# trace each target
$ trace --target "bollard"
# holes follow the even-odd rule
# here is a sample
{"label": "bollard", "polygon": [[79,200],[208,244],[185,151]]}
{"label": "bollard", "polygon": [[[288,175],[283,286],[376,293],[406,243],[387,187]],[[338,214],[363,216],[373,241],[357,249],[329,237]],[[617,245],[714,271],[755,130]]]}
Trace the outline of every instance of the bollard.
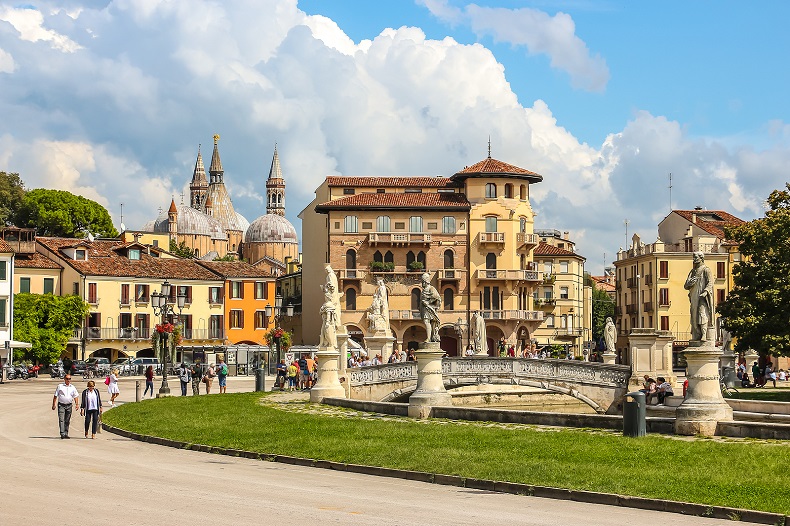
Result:
{"label": "bollard", "polygon": [[138,380],[136,380],[135,385],[135,401],[140,403],[141,399],[141,382]]}
{"label": "bollard", "polygon": [[626,395],[623,406],[623,435],[631,437],[640,437],[646,435],[646,397],[644,393],[640,392],[631,392]]}
{"label": "bollard", "polygon": [[255,370],[255,392],[265,392],[265,380],[266,368],[260,367]]}

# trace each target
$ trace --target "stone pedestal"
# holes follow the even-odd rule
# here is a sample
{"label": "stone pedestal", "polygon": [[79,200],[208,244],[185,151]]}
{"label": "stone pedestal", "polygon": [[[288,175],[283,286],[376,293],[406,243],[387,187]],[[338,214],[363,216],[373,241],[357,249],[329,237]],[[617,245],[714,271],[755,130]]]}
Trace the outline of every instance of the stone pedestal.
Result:
{"label": "stone pedestal", "polygon": [[339,380],[337,363],[339,352],[334,348],[321,347],[316,354],[316,359],[318,362],[318,381],[312,388],[310,394],[310,402],[319,403],[326,397],[334,397],[345,398],[346,394],[344,389]]}
{"label": "stone pedestal", "polygon": [[340,374],[346,374],[347,364],[348,345],[349,333],[337,333],[336,335],[338,346],[339,351],[338,360],[338,370]]}
{"label": "stone pedestal", "polygon": [[439,342],[426,342],[421,344],[415,353],[417,360],[417,387],[414,393],[409,398],[408,416],[415,418],[429,418],[432,406],[448,406],[452,405],[451,397],[444,387],[442,377],[442,357],[444,353],[441,348]]}
{"label": "stone pedestal", "polygon": [[713,329],[709,329],[707,342],[692,341],[684,353],[687,363],[687,372],[688,388],[686,398],[676,411],[675,432],[682,435],[695,435],[712,436],[716,434],[717,421],[730,421],[734,418],[732,409],[722,397],[719,376],[719,359],[723,352],[714,346],[714,336]]}
{"label": "stone pedestal", "polygon": [[629,362],[631,366],[631,377],[629,381],[629,389],[640,388],[644,382],[644,375],[648,375],[654,379],[661,376],[674,385],[677,379],[672,370],[672,345],[674,338],[670,331],[660,331],[650,328],[635,328],[629,335]]}
{"label": "stone pedestal", "polygon": [[393,343],[396,339],[394,337],[386,335],[386,332],[371,336],[365,336],[365,341],[370,358],[372,358],[379,353],[382,357],[382,363],[387,363],[393,350]]}
{"label": "stone pedestal", "polygon": [[[759,354],[753,349],[749,348],[745,353],[744,357],[745,361],[745,366],[747,371],[751,376],[751,369],[752,365],[757,361],[759,365]],[[755,378],[752,378],[752,382],[754,382]]]}
{"label": "stone pedestal", "polygon": [[617,354],[613,352],[609,353],[610,352],[606,352],[602,354],[603,362],[604,364],[608,364],[612,365],[616,364],[616,362]]}
{"label": "stone pedestal", "polygon": [[727,386],[728,387],[735,387],[738,380],[736,375],[737,370],[736,360],[737,356],[731,349],[725,349],[719,360],[719,369],[720,375]]}

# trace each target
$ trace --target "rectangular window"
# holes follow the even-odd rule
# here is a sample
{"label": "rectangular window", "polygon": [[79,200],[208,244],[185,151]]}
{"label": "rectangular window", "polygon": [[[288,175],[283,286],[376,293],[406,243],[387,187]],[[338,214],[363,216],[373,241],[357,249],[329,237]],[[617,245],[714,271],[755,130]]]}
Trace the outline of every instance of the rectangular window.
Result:
{"label": "rectangular window", "polygon": [[185,297],[185,304],[192,304],[192,286],[178,286],[178,295],[181,295]]}
{"label": "rectangular window", "polygon": [[6,306],[7,300],[5,299],[0,299],[0,327],[5,327],[9,324],[8,323],[6,319]]}
{"label": "rectangular window", "polygon": [[554,326],[554,316],[551,315],[546,318],[546,326],[549,328],[553,328]]}
{"label": "rectangular window", "polygon": [[362,225],[362,230],[365,231],[371,231],[372,229],[372,222],[363,222]]}
{"label": "rectangular window", "polygon": [[560,287],[560,299],[568,299],[569,296],[568,293],[569,292],[568,287]]}
{"label": "rectangular window", "polygon": [[223,303],[223,294],[222,287],[209,287],[209,304],[219,304]]}
{"label": "rectangular window", "polygon": [[551,300],[553,296],[553,292],[552,288],[545,288],[543,289],[544,295],[544,299],[547,300]]}
{"label": "rectangular window", "polygon": [[265,282],[255,282],[255,299],[267,299],[267,288]]}
{"label": "rectangular window", "polygon": [[421,216],[411,216],[409,222],[409,232],[423,232],[423,222]]}
{"label": "rectangular window", "polygon": [[239,329],[244,327],[243,316],[243,310],[230,310],[230,328]]}
{"label": "rectangular window", "polygon": [[552,262],[550,261],[544,261],[544,275],[547,277],[551,276],[552,272]]}
{"label": "rectangular window", "polygon": [[353,188],[344,188],[343,190],[343,194],[346,195],[354,195],[355,193],[355,189]]}
{"label": "rectangular window", "polygon": [[723,303],[725,300],[726,296],[725,289],[717,289],[716,294],[716,301],[717,305]]}
{"label": "rectangular window", "polygon": [[668,306],[669,304],[669,289],[667,288],[663,288],[659,289],[659,305],[664,306]]}
{"label": "rectangular window", "polygon": [[141,256],[141,254],[140,249],[129,249],[128,254],[128,258],[131,260],[140,260]]}
{"label": "rectangular window", "polygon": [[76,250],[75,253],[75,260],[79,260],[82,261],[86,260],[86,251],[84,250]]}
{"label": "rectangular window", "polygon": [[223,315],[211,315],[209,321],[209,337],[212,339],[220,339],[224,338],[223,321]]}
{"label": "rectangular window", "polygon": [[495,217],[490,216],[485,218],[485,231],[488,232],[497,232],[497,218]]}
{"label": "rectangular window", "polygon": [[396,222],[395,225],[395,230],[405,230],[405,222]]}
{"label": "rectangular window", "polygon": [[233,281],[231,284],[230,299],[243,299],[243,282]]}
{"label": "rectangular window", "polygon": [[660,261],[659,264],[659,278],[662,279],[668,279],[668,261]]}
{"label": "rectangular window", "polygon": [[44,278],[43,283],[44,287],[43,288],[43,293],[46,294],[54,294],[54,278]]}
{"label": "rectangular window", "polygon": [[390,232],[390,216],[379,216],[376,221],[376,232]]}
{"label": "rectangular window", "polygon": [[88,303],[94,304],[98,303],[97,292],[97,283],[88,283],[88,300],[87,298]]}
{"label": "rectangular window", "polygon": [[79,282],[73,282],[73,295],[77,295],[77,297],[80,293],[80,291]]}
{"label": "rectangular window", "polygon": [[569,262],[567,261],[560,261],[560,273],[568,273],[569,271]]}
{"label": "rectangular window", "polygon": [[5,261],[0,261],[0,280],[6,281],[7,277],[7,262]]}
{"label": "rectangular window", "polygon": [[148,303],[149,299],[149,285],[143,284],[137,284],[135,287],[135,301],[138,303]]}
{"label": "rectangular window", "polygon": [[358,220],[357,216],[346,216],[344,220],[344,233],[358,233]]}
{"label": "rectangular window", "polygon": [[265,311],[255,311],[255,329],[264,329],[268,328],[268,319],[265,314]]}
{"label": "rectangular window", "polygon": [[716,275],[717,279],[722,279],[726,277],[725,266],[725,262],[717,262],[716,265],[717,271]]}
{"label": "rectangular window", "polygon": [[121,284],[120,301],[121,305],[130,305],[130,284]]}
{"label": "rectangular window", "polygon": [[661,316],[660,319],[660,330],[667,331],[669,330],[669,317],[667,316]]}
{"label": "rectangular window", "polygon": [[404,191],[406,193],[422,193],[422,188],[407,187]]}
{"label": "rectangular window", "polygon": [[31,281],[29,277],[24,277],[20,278],[20,288],[19,292],[22,293],[30,293]]}
{"label": "rectangular window", "polygon": [[430,230],[437,230],[438,226],[439,225],[435,222],[431,222],[427,223],[427,229]]}
{"label": "rectangular window", "polygon": [[456,222],[455,217],[449,216],[445,216],[442,220],[442,233],[447,234],[456,234]]}

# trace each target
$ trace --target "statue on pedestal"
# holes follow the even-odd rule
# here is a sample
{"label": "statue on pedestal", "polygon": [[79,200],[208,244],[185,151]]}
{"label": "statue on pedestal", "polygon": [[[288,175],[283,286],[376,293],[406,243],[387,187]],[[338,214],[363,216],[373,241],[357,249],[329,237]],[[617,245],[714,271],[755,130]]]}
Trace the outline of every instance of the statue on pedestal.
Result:
{"label": "statue on pedestal", "polygon": [[705,265],[703,252],[693,252],[693,266],[686,280],[684,286],[689,292],[692,341],[707,341],[707,328],[712,327],[713,317],[713,282],[710,269]]}
{"label": "statue on pedestal", "polygon": [[326,278],[326,283],[324,287],[331,286],[333,291],[332,296],[332,300],[335,312],[335,331],[340,330],[342,326],[340,319],[341,308],[340,299],[342,294],[339,290],[338,281],[337,277],[330,264],[325,264]]}
{"label": "statue on pedestal", "polygon": [[470,338],[473,349],[475,354],[481,354],[485,348],[486,342],[486,330],[485,321],[479,310],[474,312],[472,316],[470,325],[471,329]]}
{"label": "statue on pedestal", "polygon": [[616,341],[617,331],[614,323],[611,317],[607,317],[606,320],[604,330],[604,340],[606,349],[605,352],[610,354],[615,353],[616,347]]}
{"label": "statue on pedestal", "polygon": [[389,335],[389,314],[387,292],[386,286],[383,279],[379,279],[377,283],[377,288],[373,296],[371,307],[368,310],[367,316],[369,324],[369,329],[371,333],[384,333]]}
{"label": "statue on pedestal", "polygon": [[438,311],[441,305],[441,298],[437,290],[430,283],[430,275],[423,272],[422,277],[421,306],[420,313],[427,332],[427,342],[440,342],[439,331],[439,320]]}
{"label": "statue on pedestal", "polygon": [[321,326],[319,347],[337,349],[337,331],[338,321],[337,323],[338,313],[335,306],[335,293],[334,288],[330,282],[321,287],[324,291],[324,302],[320,309],[322,320],[322,326]]}

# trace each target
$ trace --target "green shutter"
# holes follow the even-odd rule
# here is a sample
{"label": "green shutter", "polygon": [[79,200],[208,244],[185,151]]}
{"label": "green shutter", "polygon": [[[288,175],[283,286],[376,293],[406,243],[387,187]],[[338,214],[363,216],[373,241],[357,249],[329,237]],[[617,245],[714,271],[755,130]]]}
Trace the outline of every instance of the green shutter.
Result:
{"label": "green shutter", "polygon": [[20,278],[20,293],[29,293],[30,291],[30,278]]}
{"label": "green shutter", "polygon": [[3,327],[7,325],[6,318],[6,299],[2,299],[1,301],[0,299],[0,326],[4,326]]}
{"label": "green shutter", "polygon": [[53,294],[54,292],[54,279],[52,278],[44,278],[44,282],[43,293],[46,294]]}
{"label": "green shutter", "polygon": [[7,262],[5,261],[0,261],[0,280],[6,281],[7,277]]}

